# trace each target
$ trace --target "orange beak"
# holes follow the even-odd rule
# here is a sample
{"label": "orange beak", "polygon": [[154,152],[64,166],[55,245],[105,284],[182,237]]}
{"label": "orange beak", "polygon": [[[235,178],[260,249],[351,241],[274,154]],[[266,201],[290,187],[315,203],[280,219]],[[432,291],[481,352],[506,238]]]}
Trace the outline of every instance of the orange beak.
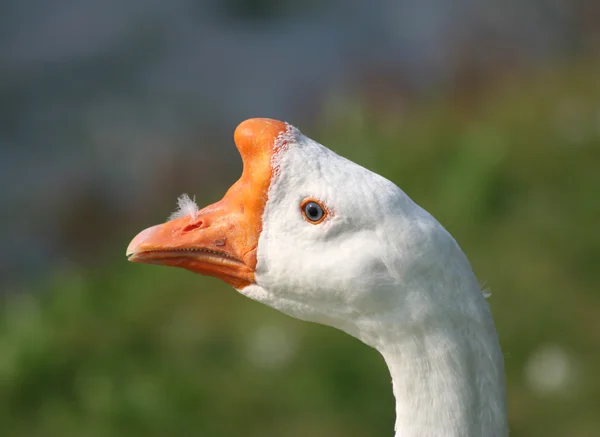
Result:
{"label": "orange beak", "polygon": [[268,119],[250,119],[239,125],[234,134],[234,139],[243,161],[243,170],[241,178],[233,185],[221,200],[199,211],[195,217],[181,217],[147,229],[138,234],[130,243],[127,251],[128,261],[180,267],[200,274],[217,277],[239,290],[255,282],[254,273],[256,268],[258,239],[262,230],[262,216],[266,202],[272,174],[272,158],[277,149],[278,138],[289,128],[286,123]]}

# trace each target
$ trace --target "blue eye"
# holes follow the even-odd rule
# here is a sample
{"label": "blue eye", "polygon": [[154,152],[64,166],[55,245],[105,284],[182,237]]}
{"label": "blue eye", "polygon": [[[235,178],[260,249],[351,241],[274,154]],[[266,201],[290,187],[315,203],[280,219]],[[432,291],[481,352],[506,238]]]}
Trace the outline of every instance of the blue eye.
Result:
{"label": "blue eye", "polygon": [[301,209],[304,216],[308,221],[314,224],[320,223],[324,218],[326,214],[324,209],[322,205],[315,201],[311,200],[305,200],[301,205]]}

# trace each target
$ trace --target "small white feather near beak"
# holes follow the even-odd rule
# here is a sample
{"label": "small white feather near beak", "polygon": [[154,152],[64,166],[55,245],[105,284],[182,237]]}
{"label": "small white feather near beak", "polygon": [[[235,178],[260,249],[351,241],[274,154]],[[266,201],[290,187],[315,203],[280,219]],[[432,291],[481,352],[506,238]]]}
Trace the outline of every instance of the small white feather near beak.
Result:
{"label": "small white feather near beak", "polygon": [[187,216],[189,216],[192,222],[196,221],[199,208],[195,200],[195,195],[193,199],[192,199],[185,193],[177,198],[178,209],[169,216],[168,220],[172,220]]}

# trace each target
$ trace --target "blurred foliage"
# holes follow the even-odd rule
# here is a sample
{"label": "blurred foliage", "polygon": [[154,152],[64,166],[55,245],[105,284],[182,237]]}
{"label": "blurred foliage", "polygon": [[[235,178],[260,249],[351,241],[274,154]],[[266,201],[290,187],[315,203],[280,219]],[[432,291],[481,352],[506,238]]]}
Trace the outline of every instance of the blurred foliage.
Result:
{"label": "blurred foliage", "polygon": [[[127,264],[123,253],[131,235],[114,244],[109,264],[90,270],[67,265],[45,281],[3,298],[0,319],[0,422],[5,436],[227,436],[352,437],[393,434],[394,411],[389,374],[379,354],[352,338],[330,328],[297,321],[244,298],[216,280],[173,269]],[[484,287],[492,289],[491,303],[506,358],[511,436],[590,437],[600,434],[600,322],[600,228],[600,65],[591,63],[539,71],[507,79],[479,94],[449,93],[444,97],[415,103],[410,111],[386,113],[348,102],[331,107],[313,131],[304,132],[345,156],[393,180],[441,221],[462,245]],[[564,383],[544,386],[534,384],[538,370],[530,361],[547,349],[561,352]]]}

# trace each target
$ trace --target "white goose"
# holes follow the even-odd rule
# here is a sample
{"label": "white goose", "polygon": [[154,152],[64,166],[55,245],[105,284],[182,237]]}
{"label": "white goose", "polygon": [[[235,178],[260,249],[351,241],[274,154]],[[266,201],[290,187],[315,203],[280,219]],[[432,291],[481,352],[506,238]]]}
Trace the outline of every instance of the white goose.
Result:
{"label": "white goose", "polygon": [[321,323],[341,329],[381,352],[390,370],[396,402],[396,437],[500,437],[508,435],[503,360],[490,311],[469,263],[456,242],[441,225],[393,183],[340,156],[308,138],[288,123],[267,119],[249,119],[238,126],[233,137],[243,160],[243,174],[220,201],[199,211],[192,206],[186,214],[140,232],[126,249],[130,261],[175,266],[224,280],[245,295],[299,319]]}

